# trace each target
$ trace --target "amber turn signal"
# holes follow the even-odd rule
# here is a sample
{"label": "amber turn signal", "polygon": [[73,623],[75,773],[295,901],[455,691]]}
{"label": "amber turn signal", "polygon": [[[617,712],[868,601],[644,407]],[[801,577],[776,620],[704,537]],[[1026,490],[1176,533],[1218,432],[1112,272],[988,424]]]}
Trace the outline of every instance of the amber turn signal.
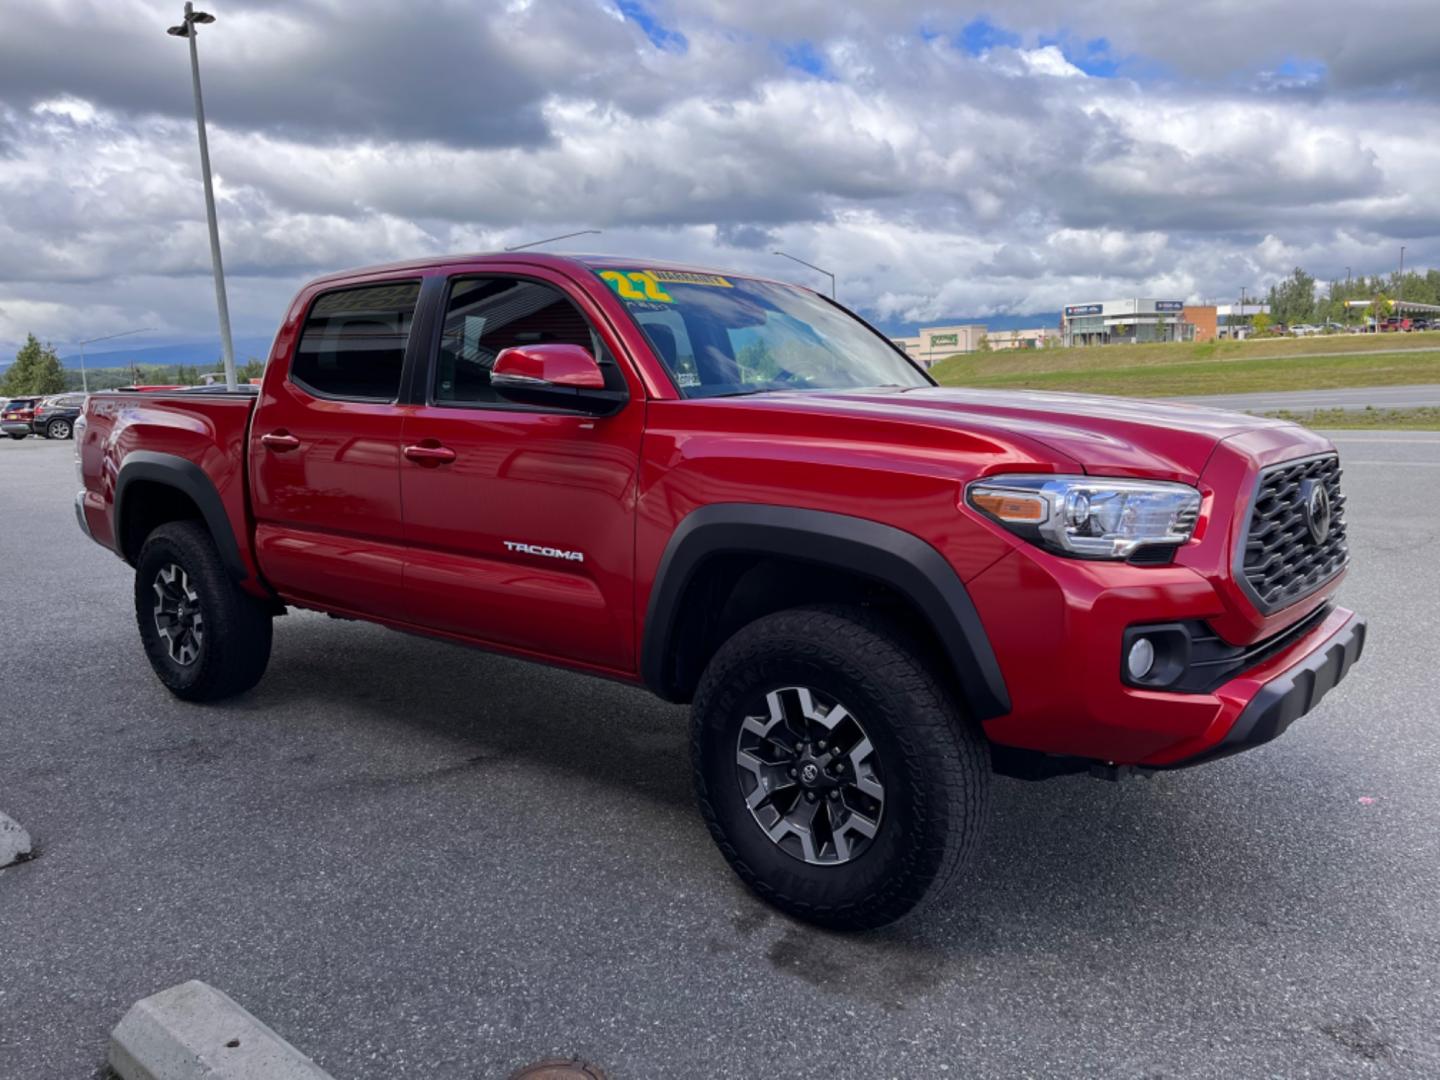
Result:
{"label": "amber turn signal", "polygon": [[1037,524],[1045,521],[1048,515],[1048,503],[1041,496],[1010,492],[993,492],[977,491],[972,493],[972,503],[1002,521]]}

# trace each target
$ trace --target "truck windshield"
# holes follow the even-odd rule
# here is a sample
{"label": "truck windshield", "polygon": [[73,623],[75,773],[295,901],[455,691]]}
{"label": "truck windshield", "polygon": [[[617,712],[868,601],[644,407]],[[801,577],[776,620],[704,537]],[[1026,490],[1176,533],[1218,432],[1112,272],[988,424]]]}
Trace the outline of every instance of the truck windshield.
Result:
{"label": "truck windshield", "polygon": [[636,320],[683,395],[690,398],[756,393],[773,390],[818,390],[885,386],[918,387],[931,385],[929,378],[868,326],[817,296],[798,288],[754,279],[670,270],[605,268],[596,271]]}

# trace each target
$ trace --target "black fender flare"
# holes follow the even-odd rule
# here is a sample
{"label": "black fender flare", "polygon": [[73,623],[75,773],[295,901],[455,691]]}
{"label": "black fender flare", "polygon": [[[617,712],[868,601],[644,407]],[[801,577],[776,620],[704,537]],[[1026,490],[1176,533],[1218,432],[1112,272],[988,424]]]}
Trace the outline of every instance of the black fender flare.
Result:
{"label": "black fender flare", "polygon": [[707,505],[688,514],[675,529],[659,563],[647,608],[640,670],[644,682],[663,698],[675,699],[666,666],[686,590],[705,559],[717,554],[748,553],[782,556],[832,567],[873,579],[906,597],[929,621],[954,669],[972,714],[981,721],[1009,713],[1011,704],[1000,667],[974,605],[953,567],[933,546],[909,532],[871,520],[824,511],[759,504],[728,503]]}
{"label": "black fender flare", "polygon": [[152,451],[136,450],[126,455],[117,476],[114,500],[115,539],[118,548],[123,544],[127,489],[137,481],[148,481],[171,487],[186,495],[198,508],[227,570],[238,583],[249,577],[237,541],[218,491],[209,477],[200,466],[181,456]]}

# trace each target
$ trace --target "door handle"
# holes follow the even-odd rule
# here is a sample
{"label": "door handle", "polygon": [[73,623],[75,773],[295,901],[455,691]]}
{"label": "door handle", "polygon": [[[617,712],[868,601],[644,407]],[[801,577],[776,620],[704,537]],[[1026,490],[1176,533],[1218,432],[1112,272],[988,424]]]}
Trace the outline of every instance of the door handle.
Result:
{"label": "door handle", "polygon": [[403,452],[406,458],[424,465],[438,465],[453,462],[456,458],[456,452],[446,447],[438,445],[430,446],[417,444],[404,447]]}
{"label": "door handle", "polygon": [[261,437],[261,442],[266,448],[276,452],[285,452],[296,449],[300,446],[300,439],[286,432],[281,431],[266,434]]}

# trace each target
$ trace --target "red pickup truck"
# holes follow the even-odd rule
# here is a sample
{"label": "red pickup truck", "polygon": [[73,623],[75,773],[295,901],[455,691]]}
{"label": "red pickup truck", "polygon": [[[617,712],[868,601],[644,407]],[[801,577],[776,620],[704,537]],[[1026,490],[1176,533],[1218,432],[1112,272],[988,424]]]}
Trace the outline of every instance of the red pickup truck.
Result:
{"label": "red pickup truck", "polygon": [[1081,771],[1106,776],[1191,765],[1268,741],[1317,704],[1361,654],[1366,623],[1332,601],[1348,561],[1339,457],[1327,439],[1293,424],[1180,405],[1063,394],[942,389],[871,326],[827,298],[777,281],[632,260],[509,254],[419,261],[323,277],[303,287],[282,322],[260,386],[233,393],[92,394],[79,430],[79,526],[132,565],[139,632],[156,675],[178,697],[209,701],[252,688],[268,663],[273,618],[292,606],[327,611],[645,686],[668,701],[692,703],[693,770],[701,810],[724,855],[752,889],[787,911],[833,928],[877,927],[908,913],[956,874],[978,842],[991,772],[1036,779]]}

